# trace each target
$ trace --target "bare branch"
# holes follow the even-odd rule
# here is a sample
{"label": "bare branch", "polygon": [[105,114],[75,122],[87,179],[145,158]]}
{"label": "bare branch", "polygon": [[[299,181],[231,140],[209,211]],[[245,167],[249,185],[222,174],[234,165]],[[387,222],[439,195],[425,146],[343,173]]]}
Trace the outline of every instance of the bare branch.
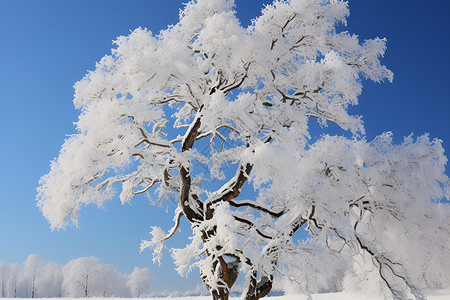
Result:
{"label": "bare branch", "polygon": [[378,265],[379,271],[380,276],[394,296],[399,299],[404,299],[403,292],[393,287],[390,281],[383,272],[383,268],[388,268],[393,275],[402,280],[414,295],[418,299],[424,299],[424,298],[412,282],[404,275],[400,274],[395,270],[393,265],[399,265],[403,270],[403,266],[399,263],[394,263],[384,255],[379,253],[375,253],[368,245],[363,242],[363,238],[357,233],[357,227],[360,221],[356,221],[354,227],[355,233],[355,237],[361,249],[365,251],[371,255]]}
{"label": "bare branch", "polygon": [[272,239],[274,238],[270,236],[265,234],[259,229],[250,221],[246,219],[235,216],[233,216],[236,220],[245,224],[253,228],[255,228],[256,232],[262,237],[268,239]]}
{"label": "bare branch", "polygon": [[[191,197],[192,197],[190,189],[191,187],[191,178],[189,168],[181,165],[180,172],[181,182],[182,182],[180,194],[180,203],[186,217],[191,223],[196,222],[203,219],[203,214],[201,214],[191,207]],[[188,130],[183,138],[182,145],[182,153],[192,148],[195,141],[199,133],[199,129],[201,124],[201,114],[202,106],[198,112],[196,116]],[[194,200],[199,208],[203,206],[203,204],[197,196]]]}
{"label": "bare branch", "polygon": [[280,216],[284,214],[285,210],[278,212],[274,212],[266,208],[261,206],[256,203],[247,201],[243,202],[235,202],[231,200],[228,201],[228,202],[231,206],[236,207],[250,207],[257,210],[261,211],[270,215],[271,217],[275,218],[279,218]]}
{"label": "bare branch", "polygon": [[181,218],[184,214],[182,210],[179,210],[176,215],[174,219],[175,220],[175,224],[174,225],[170,230],[166,236],[161,240],[164,241],[165,241],[169,239],[175,234],[179,227]]}
{"label": "bare branch", "polygon": [[151,179],[151,180],[150,184],[149,184],[141,190],[134,192],[136,191],[133,191],[133,195],[138,195],[146,192],[156,184],[157,183],[162,181],[158,179],[154,180]]}
{"label": "bare branch", "polygon": [[232,178],[219,189],[214,195],[213,199],[210,200],[209,204],[211,205],[221,201],[230,201],[238,196],[250,173],[253,165],[249,163],[243,165],[241,164],[238,169],[236,175]]}

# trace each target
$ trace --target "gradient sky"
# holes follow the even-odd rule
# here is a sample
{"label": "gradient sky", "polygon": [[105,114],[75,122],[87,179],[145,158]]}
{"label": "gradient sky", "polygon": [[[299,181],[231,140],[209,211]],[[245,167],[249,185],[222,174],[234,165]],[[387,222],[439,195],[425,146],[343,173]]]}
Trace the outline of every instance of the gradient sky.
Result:
{"label": "gradient sky", "polygon": [[[36,206],[35,196],[39,178],[49,171],[49,162],[56,156],[67,134],[75,133],[73,122],[77,121],[78,112],[72,105],[73,84],[94,68],[95,62],[110,51],[114,39],[120,35],[125,35],[137,27],[146,27],[156,33],[177,21],[183,0],[0,0],[0,254],[0,260],[8,263],[23,262],[29,254],[38,253],[48,261],[63,263],[82,256],[97,256],[104,263],[112,263],[119,271],[130,273],[134,266],[149,267],[154,280],[153,288],[160,290],[188,290],[200,283],[197,271],[187,278],[178,277],[167,251],[160,267],[152,264],[150,251],[139,254],[139,241],[148,237],[150,226],[157,225],[167,229],[171,227],[172,214],[164,209],[150,206],[145,198],[136,198],[131,205],[121,205],[117,198],[106,205],[107,212],[90,205],[81,211],[80,227],[52,233]],[[359,105],[351,108],[352,113],[363,115],[368,140],[385,131],[393,131],[397,143],[411,133],[418,135],[428,132],[432,138],[438,137],[443,140],[448,153],[450,146],[450,97],[447,89],[450,83],[450,0],[350,0],[350,16],[346,30],[359,35],[361,40],[376,37],[386,37],[388,50],[383,61],[394,73],[394,82],[379,84],[365,82]],[[258,15],[264,4],[272,1],[236,0],[238,15],[243,25],[247,26],[252,18]],[[182,246],[187,242],[181,233],[180,237],[168,245]],[[189,232],[188,224],[183,224],[182,231]]]}

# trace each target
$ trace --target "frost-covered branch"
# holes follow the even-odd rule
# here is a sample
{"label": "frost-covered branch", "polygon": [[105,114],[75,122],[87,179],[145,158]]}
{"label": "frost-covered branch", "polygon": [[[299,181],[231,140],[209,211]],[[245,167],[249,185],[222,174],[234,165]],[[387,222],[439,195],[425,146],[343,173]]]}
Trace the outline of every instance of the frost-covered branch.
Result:
{"label": "frost-covered branch", "polygon": [[178,209],[176,212],[174,219],[175,224],[169,231],[166,235],[159,227],[153,227],[151,234],[153,237],[151,241],[141,240],[140,251],[142,251],[147,248],[154,248],[153,259],[154,262],[158,261],[160,263],[162,256],[162,252],[164,249],[164,245],[165,241],[169,239],[176,233],[179,228],[181,218],[184,214],[182,210]]}
{"label": "frost-covered branch", "polygon": [[284,212],[284,210],[279,212],[274,212],[269,209],[255,203],[248,201],[243,201],[235,202],[231,200],[228,201],[228,202],[231,206],[236,207],[250,207],[259,211],[269,214],[271,217],[276,218],[280,217]]}

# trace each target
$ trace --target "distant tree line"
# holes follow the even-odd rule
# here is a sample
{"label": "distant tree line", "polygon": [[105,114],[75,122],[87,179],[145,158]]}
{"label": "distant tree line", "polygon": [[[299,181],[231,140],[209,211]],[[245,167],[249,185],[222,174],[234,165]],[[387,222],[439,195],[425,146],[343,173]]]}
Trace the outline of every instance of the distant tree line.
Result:
{"label": "distant tree line", "polygon": [[16,263],[8,264],[4,262],[0,262],[0,296],[14,298],[71,297],[140,297],[149,290],[151,279],[148,269],[144,268],[135,267],[131,274],[123,274],[117,271],[112,264],[103,264],[97,257],[83,257],[71,260],[65,265],[59,264],[55,262],[47,262],[37,254],[32,254],[27,258],[23,264]]}

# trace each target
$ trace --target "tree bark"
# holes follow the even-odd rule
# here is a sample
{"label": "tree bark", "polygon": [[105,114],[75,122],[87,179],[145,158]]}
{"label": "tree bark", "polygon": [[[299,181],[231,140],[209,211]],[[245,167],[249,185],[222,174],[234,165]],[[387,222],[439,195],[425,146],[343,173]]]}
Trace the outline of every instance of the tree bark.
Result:
{"label": "tree bark", "polygon": [[272,287],[273,278],[263,277],[258,281],[256,277],[257,277],[257,271],[254,271],[251,276],[251,281],[250,283],[244,299],[247,300],[256,300],[260,299],[264,297],[271,291]]}
{"label": "tree bark", "polygon": [[[226,262],[223,257],[219,257],[213,265],[212,268],[214,269],[219,268],[218,276],[215,283],[220,287],[214,290],[206,280],[206,278],[203,278],[205,284],[207,288],[211,293],[213,300],[228,300],[230,296],[230,292],[232,287],[236,281],[238,277],[239,273],[239,262],[237,259],[231,262]],[[226,286],[223,285],[225,282]]]}
{"label": "tree bark", "polygon": [[213,300],[229,300],[229,292],[228,290],[224,288],[220,288],[218,291],[212,291]]}

